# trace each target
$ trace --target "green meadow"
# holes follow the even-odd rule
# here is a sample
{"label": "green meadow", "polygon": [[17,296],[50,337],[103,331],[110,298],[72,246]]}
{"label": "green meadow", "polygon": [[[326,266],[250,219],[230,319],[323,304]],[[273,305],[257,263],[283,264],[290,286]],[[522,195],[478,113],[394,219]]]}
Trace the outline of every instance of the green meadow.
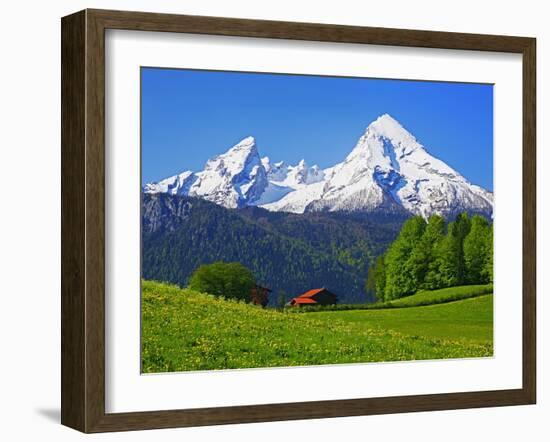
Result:
{"label": "green meadow", "polygon": [[357,310],[307,313],[314,318],[329,320],[339,320],[364,326],[374,326],[384,329],[389,329],[410,336],[478,344],[483,345],[488,344],[492,341],[493,331],[492,321],[493,301],[493,295],[484,295],[464,300],[416,307],[367,310]]}
{"label": "green meadow", "polygon": [[488,286],[465,286],[433,291],[425,291],[393,301],[394,305],[378,305],[377,308],[315,311],[296,314],[295,310],[263,308],[242,301],[230,300],[160,282],[142,281],[142,369],[144,373],[266,367],[282,367],[329,364],[481,357],[490,357],[493,353],[493,296]]}

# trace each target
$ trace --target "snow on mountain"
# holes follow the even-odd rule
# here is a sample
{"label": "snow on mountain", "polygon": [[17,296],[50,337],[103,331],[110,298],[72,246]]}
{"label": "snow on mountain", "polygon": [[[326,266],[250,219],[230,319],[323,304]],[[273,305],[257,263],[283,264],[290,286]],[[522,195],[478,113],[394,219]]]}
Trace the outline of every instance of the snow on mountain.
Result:
{"label": "snow on mountain", "polygon": [[492,215],[492,193],[471,184],[457,172],[438,159],[430,155],[418,141],[392,117],[385,114],[369,125],[364,134],[344,161],[325,171],[324,187],[314,186],[299,189],[276,202],[263,206],[270,210],[280,210],[300,213],[304,211],[357,211],[372,212],[380,210],[395,210],[399,207],[426,218],[435,213],[445,216],[452,216],[463,211]]}
{"label": "snow on mountain", "polygon": [[281,182],[286,178],[288,171],[288,165],[283,161],[278,162],[273,164],[269,158],[269,157],[262,158],[262,163],[266,171],[269,181]]}
{"label": "snow on mountain", "polygon": [[316,165],[309,167],[303,159],[295,166],[289,166],[286,181],[290,186],[298,187],[301,185],[307,185],[316,183],[322,181],[324,178],[324,172]]}
{"label": "snow on mountain", "polygon": [[229,208],[234,208],[252,204],[261,197],[268,185],[267,175],[259,156],[254,137],[247,137],[234,146],[225,153],[208,160],[204,170],[196,174],[197,178],[189,189],[188,195],[200,197]]}
{"label": "snow on mountain", "polygon": [[144,191],[150,193],[162,192],[202,197],[229,208],[257,205],[272,211],[283,211],[301,213],[308,211],[354,211],[371,212],[403,210],[426,217],[435,213],[450,217],[464,211],[492,216],[493,197],[491,192],[470,183],[456,171],[432,155],[398,122],[389,115],[385,114],[369,125],[353,149],[342,162],[323,170],[316,166],[309,167],[304,160],[293,166],[281,161],[274,163],[267,157],[260,158],[254,138],[246,138],[223,154],[209,160],[202,172],[194,173],[187,171],[159,182],[145,185]]}
{"label": "snow on mountain", "polygon": [[280,198],[258,202],[260,206],[271,211],[280,211],[298,213],[304,213],[310,203],[317,200],[322,197],[325,183],[322,181],[308,185],[302,186],[301,188],[288,192]]}
{"label": "snow on mountain", "polygon": [[324,174],[322,170],[316,165],[309,167],[303,158],[296,166],[289,165],[283,161],[275,163],[272,163],[268,157],[263,157],[262,161],[268,177],[268,180],[281,186],[286,186],[296,189],[302,185],[315,183],[323,180]]}
{"label": "snow on mountain", "polygon": [[268,185],[267,175],[259,156],[254,137],[247,137],[234,146],[225,153],[208,160],[203,171],[195,173],[188,171],[155,183],[145,184],[144,193],[166,193],[201,197],[212,202],[231,208],[241,207],[255,202],[261,197]]}
{"label": "snow on mountain", "polygon": [[145,193],[166,193],[174,195],[187,195],[189,190],[189,189],[196,179],[196,175],[191,171],[185,171],[179,174],[162,180],[156,183],[149,183],[144,186]]}

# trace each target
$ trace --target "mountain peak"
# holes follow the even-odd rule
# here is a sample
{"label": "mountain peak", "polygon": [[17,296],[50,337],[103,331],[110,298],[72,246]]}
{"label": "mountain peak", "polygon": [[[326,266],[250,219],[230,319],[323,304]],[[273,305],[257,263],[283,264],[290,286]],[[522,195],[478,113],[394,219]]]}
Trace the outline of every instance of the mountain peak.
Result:
{"label": "mountain peak", "polygon": [[248,153],[252,152],[256,150],[256,142],[254,136],[247,136],[240,141],[227,151],[224,155],[230,155],[239,152]]}
{"label": "mountain peak", "polygon": [[261,162],[254,137],[248,136],[223,153],[212,158],[207,161],[206,168],[214,168],[216,169],[224,167],[231,169],[239,169],[245,166],[245,164],[251,161],[256,162]]}
{"label": "mountain peak", "polygon": [[389,114],[387,113],[385,113],[381,115],[374,121],[383,121],[388,122],[394,124],[400,124],[398,121]]}
{"label": "mountain peak", "polygon": [[415,137],[409,132],[394,118],[386,113],[380,116],[367,127],[365,134],[368,135],[370,134],[391,140],[398,143],[407,143],[416,142]]}
{"label": "mountain peak", "polygon": [[427,217],[434,213],[451,216],[462,211],[473,213],[492,214],[492,193],[472,185],[456,171],[432,155],[390,114],[382,114],[368,126],[344,161],[326,169],[308,165],[303,159],[293,166],[283,162],[274,162],[268,157],[260,157],[255,138],[248,135],[228,150],[208,160],[204,170],[195,173],[188,171],[156,183],[151,183],[144,186],[145,193],[167,193],[200,197],[230,208],[258,205],[273,211],[287,211],[301,213],[305,211],[356,211],[390,213],[402,210]]}
{"label": "mountain peak", "polygon": [[225,152],[208,160],[203,171],[196,173],[197,179],[190,188],[188,194],[190,196],[197,196],[227,207],[235,208],[256,201],[268,185],[265,168],[259,155],[254,137],[250,136],[245,138]]}
{"label": "mountain peak", "polygon": [[384,113],[377,118],[376,121],[391,121],[391,122],[399,124],[399,121],[398,121],[389,114],[388,113]]}
{"label": "mountain peak", "polygon": [[244,138],[241,141],[235,145],[235,147],[240,146],[256,145],[255,144],[255,138],[252,136],[248,136]]}

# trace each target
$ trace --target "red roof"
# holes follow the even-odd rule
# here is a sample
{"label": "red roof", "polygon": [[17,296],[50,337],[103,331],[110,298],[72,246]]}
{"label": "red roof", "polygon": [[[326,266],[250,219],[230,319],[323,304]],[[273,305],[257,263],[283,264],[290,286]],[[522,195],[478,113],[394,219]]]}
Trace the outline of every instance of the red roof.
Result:
{"label": "red roof", "polygon": [[308,291],[301,295],[294,299],[303,298],[311,298],[318,293],[324,290],[325,290],[324,286],[323,288],[313,289]]}
{"label": "red roof", "polygon": [[318,302],[313,299],[301,297],[297,297],[292,299],[292,301],[296,304],[315,304]]}

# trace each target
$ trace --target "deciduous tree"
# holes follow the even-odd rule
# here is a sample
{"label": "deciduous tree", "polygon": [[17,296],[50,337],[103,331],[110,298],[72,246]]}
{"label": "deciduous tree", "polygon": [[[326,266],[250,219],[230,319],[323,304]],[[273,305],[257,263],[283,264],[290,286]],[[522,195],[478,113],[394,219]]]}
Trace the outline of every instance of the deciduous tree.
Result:
{"label": "deciduous tree", "polygon": [[251,271],[243,265],[237,262],[215,262],[215,263],[199,266],[191,276],[189,284],[189,288],[197,291],[227,298],[237,299],[250,301],[251,290],[255,283],[253,275]]}

